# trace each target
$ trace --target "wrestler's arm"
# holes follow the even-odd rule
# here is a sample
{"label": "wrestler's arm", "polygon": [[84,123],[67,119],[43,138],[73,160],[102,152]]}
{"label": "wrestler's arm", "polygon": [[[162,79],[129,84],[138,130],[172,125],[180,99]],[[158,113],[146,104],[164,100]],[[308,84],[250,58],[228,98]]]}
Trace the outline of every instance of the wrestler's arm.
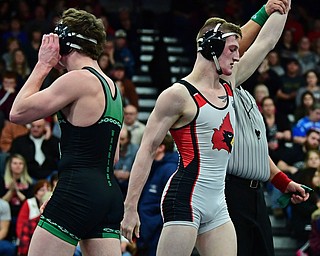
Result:
{"label": "wrestler's arm", "polygon": [[[235,64],[234,69],[231,80],[231,82],[234,78],[234,82],[231,84],[240,85],[245,81],[251,76],[261,63],[264,59],[268,52],[274,48],[279,39],[281,35],[287,18],[288,12],[282,15],[278,12],[274,12],[276,13],[271,14],[267,21],[262,28],[256,39],[252,45],[245,53],[241,58],[239,62]],[[289,7],[291,3],[291,0],[289,0]]]}
{"label": "wrestler's arm", "polygon": [[140,223],[137,211],[138,203],[142,190],[149,174],[156,150],[163,140],[169,130],[181,116],[185,105],[186,90],[180,85],[174,85],[161,93],[157,100],[155,107],[148,120],[140,146],[138,151],[131,171],[127,195],[125,201],[125,212],[123,221],[121,223],[121,229],[122,233],[128,240],[132,242],[133,231],[138,238],[139,234],[139,229]]}
{"label": "wrestler's arm", "polygon": [[242,37],[239,43],[239,53],[241,57],[250,46],[260,31],[261,30],[261,26],[257,23],[251,20],[249,20],[246,24],[241,27],[242,35]]}
{"label": "wrestler's arm", "polygon": [[[49,87],[43,90],[39,91],[40,87],[36,85],[37,78],[35,79],[38,75],[31,76],[19,92],[15,100],[10,113],[10,120],[15,123],[20,124],[27,124],[31,122],[51,115],[62,109],[66,106],[80,98],[87,89],[82,82],[84,77],[78,74],[84,71],[71,71],[56,80]],[[35,73],[40,69],[34,68]],[[90,82],[86,83],[86,85]]]}
{"label": "wrestler's arm", "polygon": [[76,100],[79,95],[82,88],[75,89],[78,83],[79,85],[79,79],[77,74],[72,73],[68,73],[55,81],[51,86],[44,90],[39,91],[44,80],[54,66],[56,66],[60,58],[59,51],[59,37],[55,34],[43,35],[42,43],[40,48],[38,61],[29,77],[17,95],[13,104],[10,114],[10,120],[15,123],[20,124],[26,124],[38,119],[46,117],[56,112],[75,100]]}
{"label": "wrestler's arm", "polygon": [[[246,24],[241,27],[242,34],[242,38],[239,43],[239,53],[241,57],[244,53],[250,46],[260,31],[262,26],[255,21],[251,19],[246,23]],[[288,8],[288,0],[268,0],[264,8],[267,15],[270,16],[272,13],[277,11],[282,14],[285,14]]]}

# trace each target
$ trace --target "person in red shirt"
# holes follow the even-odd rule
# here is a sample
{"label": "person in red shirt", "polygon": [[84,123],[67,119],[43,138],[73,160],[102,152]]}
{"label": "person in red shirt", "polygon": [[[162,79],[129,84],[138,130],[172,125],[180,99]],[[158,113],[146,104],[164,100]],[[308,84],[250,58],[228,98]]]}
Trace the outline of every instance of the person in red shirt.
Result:
{"label": "person in red shirt", "polygon": [[18,242],[19,240],[18,247],[18,256],[27,256],[32,235],[35,229],[40,218],[40,207],[42,204],[44,195],[51,189],[50,184],[47,180],[40,180],[35,184],[34,189],[34,197],[26,200],[23,204],[21,208],[17,220],[16,231]]}

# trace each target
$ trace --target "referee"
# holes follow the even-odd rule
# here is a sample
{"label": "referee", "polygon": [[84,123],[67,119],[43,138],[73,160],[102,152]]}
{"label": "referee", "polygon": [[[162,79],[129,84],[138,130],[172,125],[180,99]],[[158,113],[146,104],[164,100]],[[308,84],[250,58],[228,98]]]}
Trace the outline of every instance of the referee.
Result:
{"label": "referee", "polygon": [[[234,90],[234,101],[236,117],[236,134],[231,157],[228,164],[225,188],[226,199],[230,216],[236,229],[238,249],[238,256],[274,256],[274,249],[271,225],[264,197],[262,183],[270,180],[281,192],[296,191],[301,186],[287,178],[276,166],[269,157],[265,125],[254,99],[248,92],[240,86]],[[293,203],[297,203],[307,199],[305,194],[301,200],[292,199]]]}

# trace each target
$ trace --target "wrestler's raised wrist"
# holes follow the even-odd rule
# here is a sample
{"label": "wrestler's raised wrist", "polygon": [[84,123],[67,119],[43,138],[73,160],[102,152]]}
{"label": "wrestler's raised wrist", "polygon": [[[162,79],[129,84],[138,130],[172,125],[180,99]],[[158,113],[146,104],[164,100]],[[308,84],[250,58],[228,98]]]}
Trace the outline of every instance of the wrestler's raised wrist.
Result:
{"label": "wrestler's raised wrist", "polygon": [[263,5],[259,11],[251,17],[251,21],[252,20],[256,23],[260,25],[262,27],[267,20],[269,16],[266,11],[265,6],[267,5]]}
{"label": "wrestler's raised wrist", "polygon": [[277,173],[271,181],[272,184],[283,193],[285,193],[286,190],[288,185],[292,180],[285,174],[281,171]]}
{"label": "wrestler's raised wrist", "polygon": [[130,202],[124,202],[124,207],[125,211],[137,211],[138,205],[134,203]]}

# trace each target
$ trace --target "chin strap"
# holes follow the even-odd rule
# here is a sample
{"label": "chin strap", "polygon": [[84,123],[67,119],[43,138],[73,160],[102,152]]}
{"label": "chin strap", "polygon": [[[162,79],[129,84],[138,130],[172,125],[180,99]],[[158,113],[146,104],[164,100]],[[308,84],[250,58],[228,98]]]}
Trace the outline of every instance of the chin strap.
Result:
{"label": "chin strap", "polygon": [[216,67],[217,73],[220,75],[222,75],[222,72],[218,59],[215,54],[212,56],[213,60],[213,61]]}

